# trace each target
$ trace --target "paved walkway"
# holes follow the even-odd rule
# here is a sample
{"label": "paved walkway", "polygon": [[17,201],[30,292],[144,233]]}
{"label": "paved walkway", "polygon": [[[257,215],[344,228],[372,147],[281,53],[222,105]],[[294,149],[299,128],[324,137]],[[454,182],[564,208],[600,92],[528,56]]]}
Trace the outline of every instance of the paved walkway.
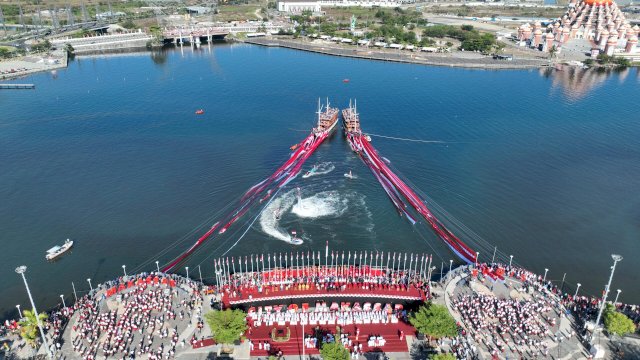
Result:
{"label": "paved walkway", "polygon": [[[447,306],[454,319],[466,329],[468,334],[470,329],[463,319],[461,315],[452,305],[452,300],[462,296],[476,294],[495,297],[499,299],[516,299],[522,301],[531,301],[538,297],[554,297],[555,295],[547,293],[524,292],[520,282],[512,278],[506,278],[504,283],[498,281],[494,283],[489,280],[480,281],[476,279],[471,279],[471,275],[466,271],[466,267],[460,267],[444,278],[444,284],[439,284],[432,289],[436,297],[433,302]],[[572,359],[585,359],[588,353],[574,334],[578,332],[575,326],[575,321],[572,316],[566,316],[566,310],[561,306],[556,306],[547,316],[555,318],[557,323],[552,329],[553,336],[548,336],[541,340],[548,345],[550,358],[567,360]],[[516,350],[514,344],[508,343],[504,353],[499,354],[500,358],[518,359],[523,356],[532,358],[536,355],[526,346],[525,353],[521,355]],[[480,359],[492,359],[491,353],[484,344],[476,342],[471,336],[467,336],[467,340],[478,348]],[[441,348],[446,350],[450,348],[450,342],[445,341]],[[552,299],[551,301],[559,304],[558,299]],[[537,358],[543,358],[542,354],[537,354]]]}

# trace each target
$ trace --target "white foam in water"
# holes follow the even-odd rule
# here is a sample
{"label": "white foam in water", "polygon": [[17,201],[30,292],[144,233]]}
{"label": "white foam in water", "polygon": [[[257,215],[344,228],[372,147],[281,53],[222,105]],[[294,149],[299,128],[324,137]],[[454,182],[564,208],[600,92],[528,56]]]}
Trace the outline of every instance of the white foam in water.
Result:
{"label": "white foam in water", "polygon": [[315,218],[331,216],[340,216],[348,209],[348,199],[344,197],[341,197],[338,191],[325,191],[306,198],[302,198],[293,205],[292,212],[293,213],[302,218]]}
{"label": "white foam in water", "polygon": [[262,231],[270,236],[286,242],[291,242],[291,236],[286,229],[279,228],[279,220],[276,219],[276,212],[280,212],[280,218],[290,209],[296,199],[294,191],[292,190],[274,199],[262,213],[260,216],[260,223]]}

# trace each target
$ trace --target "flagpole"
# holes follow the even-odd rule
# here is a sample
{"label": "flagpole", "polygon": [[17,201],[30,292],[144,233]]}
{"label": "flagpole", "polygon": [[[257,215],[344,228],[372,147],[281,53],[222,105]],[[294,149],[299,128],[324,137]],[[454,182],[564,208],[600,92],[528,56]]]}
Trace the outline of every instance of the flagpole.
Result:
{"label": "flagpole", "polygon": [[413,255],[415,254],[411,253],[410,264],[409,269],[409,273],[410,275],[413,264]]}
{"label": "flagpole", "polygon": [[328,258],[329,252],[328,241],[326,241],[325,256],[325,268],[329,267],[328,266]]}
{"label": "flagpole", "polygon": [[386,264],[387,274],[389,274],[389,266],[390,258],[391,256],[389,251],[388,250],[387,257],[387,262]]}

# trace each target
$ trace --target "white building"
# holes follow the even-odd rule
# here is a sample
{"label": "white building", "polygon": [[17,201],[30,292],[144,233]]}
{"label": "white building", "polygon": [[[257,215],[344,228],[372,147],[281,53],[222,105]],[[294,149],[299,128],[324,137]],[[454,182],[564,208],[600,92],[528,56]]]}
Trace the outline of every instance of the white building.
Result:
{"label": "white building", "polygon": [[278,7],[278,11],[283,12],[294,14],[299,14],[305,11],[310,11],[313,13],[317,13],[321,11],[321,7],[320,2],[316,1],[309,1],[289,0],[281,1],[283,0],[277,2]]}

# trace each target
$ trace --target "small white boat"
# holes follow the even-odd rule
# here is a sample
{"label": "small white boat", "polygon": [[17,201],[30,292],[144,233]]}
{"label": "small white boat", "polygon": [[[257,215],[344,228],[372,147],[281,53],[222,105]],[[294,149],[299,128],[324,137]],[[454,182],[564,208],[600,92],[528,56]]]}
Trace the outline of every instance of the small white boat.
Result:
{"label": "small white boat", "polygon": [[311,176],[317,171],[318,167],[318,165],[314,165],[313,167],[302,176],[302,178],[307,178]]}
{"label": "small white boat", "polygon": [[293,245],[300,245],[304,242],[303,241],[301,238],[297,237],[297,233],[294,229],[292,232],[292,233],[289,243]]}
{"label": "small white boat", "polygon": [[61,255],[67,251],[73,246],[74,242],[69,239],[67,239],[63,245],[59,246],[57,245],[48,250],[47,251],[45,256],[46,260],[52,260]]}

